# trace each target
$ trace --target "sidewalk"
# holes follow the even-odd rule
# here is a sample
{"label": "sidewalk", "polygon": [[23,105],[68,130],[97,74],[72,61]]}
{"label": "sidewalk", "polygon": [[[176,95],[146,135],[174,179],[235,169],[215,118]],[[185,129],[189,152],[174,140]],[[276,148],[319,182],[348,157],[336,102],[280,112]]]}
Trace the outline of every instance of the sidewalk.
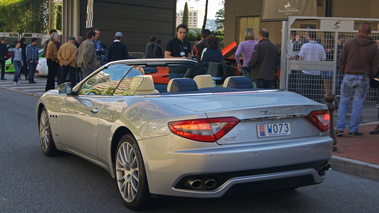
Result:
{"label": "sidewalk", "polygon": [[[359,130],[359,131],[364,133],[364,136],[358,138],[348,137],[348,130],[346,129],[343,137],[336,137],[337,143],[338,152],[334,152],[332,158],[330,162],[332,169],[343,172],[367,178],[374,180],[379,181],[379,135],[370,135],[370,131],[376,128],[379,122],[372,122],[374,123],[361,124]],[[377,113],[371,116],[376,118]]]}
{"label": "sidewalk", "polygon": [[[330,159],[331,168],[335,170],[379,181],[379,135],[370,135],[369,132],[375,128],[379,123],[377,116],[378,109],[374,108],[364,108],[362,112],[361,123],[359,131],[363,132],[365,136],[358,138],[347,137],[348,133],[346,128],[344,137],[337,137],[337,144],[338,152],[334,152],[331,161]],[[0,81],[0,88],[18,92],[29,95],[39,97],[43,94],[46,82],[46,78],[41,78],[36,75],[37,84],[29,84],[23,80],[20,85],[12,85],[13,74],[6,74],[7,81]],[[337,112],[335,112],[334,117],[336,122],[337,118],[336,116]],[[348,114],[347,121],[350,119]]]}

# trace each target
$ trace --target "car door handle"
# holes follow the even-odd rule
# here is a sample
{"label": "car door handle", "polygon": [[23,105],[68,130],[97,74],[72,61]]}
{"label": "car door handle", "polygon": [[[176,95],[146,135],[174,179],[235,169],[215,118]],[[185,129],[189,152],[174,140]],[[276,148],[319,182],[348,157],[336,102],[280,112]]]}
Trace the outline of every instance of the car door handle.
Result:
{"label": "car door handle", "polygon": [[93,114],[95,114],[99,112],[98,108],[96,108],[89,111]]}

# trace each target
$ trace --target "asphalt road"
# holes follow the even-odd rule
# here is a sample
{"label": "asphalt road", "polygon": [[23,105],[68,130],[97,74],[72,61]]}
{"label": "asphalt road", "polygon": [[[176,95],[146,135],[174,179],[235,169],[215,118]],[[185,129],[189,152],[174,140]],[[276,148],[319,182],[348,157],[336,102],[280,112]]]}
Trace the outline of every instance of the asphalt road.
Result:
{"label": "asphalt road", "polygon": [[[56,157],[45,157],[40,149],[35,114],[35,108],[38,98],[6,90],[0,89],[0,212],[131,212],[123,204],[118,194],[117,188],[114,182],[106,171],[82,159],[69,154],[62,154]],[[334,171],[329,171],[326,180],[320,185],[306,187],[291,191],[278,191],[264,192],[217,199],[201,199],[173,198],[157,199],[155,207],[142,212],[280,212],[370,212],[375,213],[379,212],[379,182],[374,181]]]}

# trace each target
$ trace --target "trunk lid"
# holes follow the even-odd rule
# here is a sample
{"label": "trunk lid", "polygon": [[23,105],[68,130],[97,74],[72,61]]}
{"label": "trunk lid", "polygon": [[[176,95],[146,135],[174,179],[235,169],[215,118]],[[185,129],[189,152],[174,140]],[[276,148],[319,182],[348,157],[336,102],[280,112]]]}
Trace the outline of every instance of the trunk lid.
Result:
{"label": "trunk lid", "polygon": [[216,142],[221,145],[248,143],[254,143],[272,141],[285,140],[304,137],[320,136],[321,131],[311,122],[306,117],[310,112],[318,110],[326,110],[327,106],[314,101],[292,92],[282,91],[272,91],[258,90],[258,92],[224,93],[206,94],[202,94],[179,96],[162,96],[154,100],[166,104],[171,104],[189,110],[196,112],[205,112],[208,118],[229,117],[235,117],[239,119],[240,123],[224,136]]}

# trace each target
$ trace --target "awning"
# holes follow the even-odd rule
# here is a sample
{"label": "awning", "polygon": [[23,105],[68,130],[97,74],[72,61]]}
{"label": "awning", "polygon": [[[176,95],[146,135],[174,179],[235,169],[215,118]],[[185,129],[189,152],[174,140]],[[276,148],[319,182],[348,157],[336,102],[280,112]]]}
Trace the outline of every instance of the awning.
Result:
{"label": "awning", "polygon": [[288,20],[288,16],[317,16],[317,0],[262,0],[262,14],[261,21],[275,21]]}

